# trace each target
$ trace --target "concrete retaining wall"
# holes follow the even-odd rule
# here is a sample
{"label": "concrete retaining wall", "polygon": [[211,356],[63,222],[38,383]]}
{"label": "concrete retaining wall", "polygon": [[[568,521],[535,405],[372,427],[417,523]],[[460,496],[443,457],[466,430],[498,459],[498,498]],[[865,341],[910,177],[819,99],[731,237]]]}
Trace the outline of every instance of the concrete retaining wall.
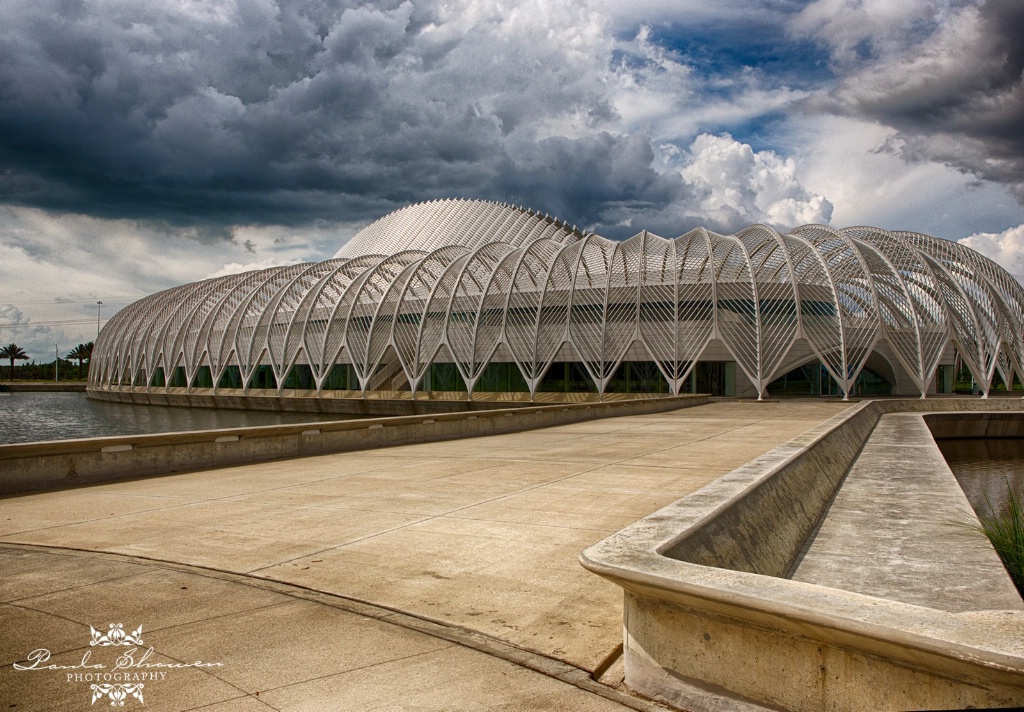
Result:
{"label": "concrete retaining wall", "polygon": [[781,466],[766,467],[771,461],[760,458],[734,471],[719,481],[717,491],[704,493],[726,496],[713,516],[691,528],[677,540],[662,549],[665,556],[693,563],[773,576],[786,576],[860,450],[878,419],[877,409],[866,402],[855,406],[855,414],[827,421],[825,431],[811,440],[798,438],[771,452]]}
{"label": "concrete retaining wall", "polygon": [[688,396],[629,400],[601,403],[576,403],[457,413],[309,423],[188,432],[0,445],[0,494],[92,483],[101,481],[261,461],[520,431],[593,419],[658,412],[707,403],[707,396]]}
{"label": "concrete retaining wall", "polygon": [[1024,438],[1024,413],[1014,412],[1002,413],[938,413],[925,415],[924,419],[935,439],[992,438]]}
{"label": "concrete retaining wall", "polygon": [[465,392],[421,392],[414,395],[408,391],[369,391],[364,398],[359,391],[326,391],[319,395],[314,391],[291,390],[271,391],[232,389],[219,389],[216,394],[210,389],[165,388],[159,391],[145,388],[112,387],[103,389],[89,388],[89,398],[113,402],[176,407],[233,409],[371,416],[400,416],[530,407],[551,404],[614,402],[626,400],[670,398],[666,395],[605,394],[602,400],[596,393],[538,393],[531,402],[529,393],[476,393],[471,401]]}
{"label": "concrete retaining wall", "polygon": [[796,710],[928,709],[1005,706],[1024,703],[1024,610],[974,611],[956,614],[778,577],[787,573],[881,415],[896,412],[999,410],[1022,412],[1024,403],[1016,399],[932,399],[908,401],[889,400],[860,403],[823,424],[582,552],[581,564],[624,588],[624,654],[627,686],[683,709],[782,708]]}

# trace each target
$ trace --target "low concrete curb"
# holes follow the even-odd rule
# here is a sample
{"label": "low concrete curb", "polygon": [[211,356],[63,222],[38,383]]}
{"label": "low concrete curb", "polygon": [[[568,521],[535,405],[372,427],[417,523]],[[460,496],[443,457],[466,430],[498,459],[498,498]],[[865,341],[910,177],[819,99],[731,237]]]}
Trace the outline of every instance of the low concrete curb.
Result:
{"label": "low concrete curb", "polygon": [[6,382],[0,384],[0,392],[87,392],[87,385],[85,382],[68,382],[36,383]]}
{"label": "low concrete curb", "polygon": [[247,463],[521,431],[602,418],[660,412],[707,403],[707,396],[681,396],[593,403],[575,403],[466,412],[322,422],[147,435],[139,435],[0,445],[0,495],[56,487],[76,486],[96,482]]}
{"label": "low concrete curb", "polygon": [[749,705],[798,710],[929,709],[1018,705],[1024,701],[1024,610],[984,610],[953,614],[933,609],[786,579],[808,538],[879,419],[884,413],[940,411],[1023,411],[1020,400],[939,399],[923,401],[866,401],[582,552],[582,566],[624,587],[626,685],[641,693],[687,710],[726,709]]}

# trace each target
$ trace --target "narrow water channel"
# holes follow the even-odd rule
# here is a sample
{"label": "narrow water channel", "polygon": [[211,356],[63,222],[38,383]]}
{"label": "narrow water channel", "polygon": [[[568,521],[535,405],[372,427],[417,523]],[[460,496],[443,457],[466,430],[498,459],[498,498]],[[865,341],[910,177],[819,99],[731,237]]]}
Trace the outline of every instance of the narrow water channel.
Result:
{"label": "narrow water channel", "polygon": [[938,446],[972,506],[978,514],[989,513],[994,509],[1002,511],[1007,507],[1008,483],[1019,498],[1024,492],[1024,438],[994,438],[990,439],[947,439],[937,440]]}

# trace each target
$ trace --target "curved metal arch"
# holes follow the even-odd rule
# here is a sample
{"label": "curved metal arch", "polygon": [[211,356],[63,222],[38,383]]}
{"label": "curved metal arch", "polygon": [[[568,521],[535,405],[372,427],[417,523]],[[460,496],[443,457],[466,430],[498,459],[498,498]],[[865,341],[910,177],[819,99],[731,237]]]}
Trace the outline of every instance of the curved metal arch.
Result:
{"label": "curved metal arch", "polygon": [[[502,242],[485,244],[476,249],[463,264],[451,296],[444,339],[467,386],[469,396],[472,400],[476,382],[503,340],[504,308],[513,275],[507,269],[507,263],[518,259],[525,250]],[[492,287],[497,287],[498,294],[490,301],[497,301],[502,306],[496,320],[488,308],[488,297],[493,294]],[[486,345],[481,345],[481,330],[486,327],[488,331]],[[473,292],[463,286],[472,281],[476,288]],[[478,264],[482,266],[479,275],[474,268]],[[503,285],[500,277],[507,274],[507,279]],[[483,283],[478,278],[485,275]],[[478,296],[474,303],[474,291]]]}
{"label": "curved metal arch", "polygon": [[[128,366],[129,372],[128,385],[133,385],[137,371],[134,367],[135,362],[141,360],[145,361],[145,352],[139,349],[135,338],[150,307],[150,300],[144,299],[136,303],[140,306],[131,313],[122,323],[104,328],[117,329],[121,332],[119,337],[111,337],[112,344],[107,354],[109,361],[102,368],[104,383],[121,385],[124,381],[124,368],[119,367],[124,364]],[[102,358],[102,350],[98,353],[94,353],[94,357]],[[102,331],[98,343],[105,336]]]}
{"label": "curved metal arch", "polygon": [[984,355],[985,348],[982,334],[983,328],[979,322],[977,313],[972,307],[970,298],[966,294],[953,274],[936,258],[926,253],[922,253],[922,257],[932,269],[950,321],[950,343],[978,381],[983,381],[980,360]]}
{"label": "curved metal arch", "polygon": [[[588,247],[597,239],[604,239],[594,235],[587,235],[583,240],[566,246],[554,257],[546,274],[535,332],[534,351],[535,362],[543,364],[538,370],[538,382],[543,378],[559,351],[565,345],[582,360],[586,361],[571,337],[570,330],[575,299],[576,285],[582,267],[589,280],[590,269],[584,260]],[[552,283],[560,277],[558,289],[551,289]],[[601,386],[596,380],[594,385]]]}
{"label": "curved metal arch", "polygon": [[[948,314],[936,291],[935,276],[913,246],[889,232],[873,227],[845,228],[845,233],[870,246],[885,259],[894,276],[902,288],[914,324],[916,348],[915,364],[903,363],[918,387],[922,398],[926,396],[928,384],[934,375],[948,335]],[[906,349],[894,342],[898,356],[907,356]],[[885,324],[886,331],[892,330]]]}
{"label": "curved metal arch", "polygon": [[[198,333],[195,346],[197,352],[204,348],[206,356],[205,360],[209,365],[213,382],[213,392],[217,392],[220,379],[226,369],[227,361],[234,349],[234,334],[227,332],[231,317],[248,294],[266,279],[261,271],[248,271],[234,276],[238,278],[232,281],[230,286],[206,315]],[[202,362],[202,353],[195,360]],[[230,345],[225,348],[225,341],[229,341]]]}
{"label": "curved metal arch", "polygon": [[173,370],[176,366],[176,355],[164,353],[163,346],[165,339],[164,337],[172,317],[189,299],[196,292],[202,289],[203,282],[197,282],[171,291],[160,304],[154,304],[149,329],[143,337],[147,354],[154,354],[154,359],[150,366],[154,370],[158,367],[162,367],[166,378],[169,382]]}
{"label": "curved metal arch", "polygon": [[[277,287],[277,291],[262,310],[264,317],[258,320],[258,329],[265,328],[262,335],[263,351],[268,357],[270,366],[274,374],[279,395],[291,370],[297,362],[300,354],[304,353],[304,345],[300,340],[290,349],[289,335],[293,332],[300,308],[309,293],[337,270],[338,259],[318,263],[295,265],[306,269],[291,271]],[[304,318],[304,323],[298,328],[303,332],[309,321]],[[307,354],[307,362],[311,360]]]}
{"label": "curved metal arch", "polygon": [[[796,251],[790,250],[791,261],[796,277],[802,286],[798,294],[800,299],[797,310],[800,315],[800,335],[837,383],[845,381],[842,375],[847,372],[847,354],[845,346],[844,312],[840,305],[837,289],[824,257],[812,242],[796,234],[788,233],[783,238],[795,242],[803,252],[799,260],[791,260]],[[800,270],[801,266],[808,263],[817,269],[812,271]],[[831,356],[839,353],[839,363],[835,364]],[[831,297],[827,304],[823,304],[823,297]],[[828,291],[823,295],[820,287],[827,287]],[[828,340],[834,334],[835,342]]]}
{"label": "curved metal arch", "polygon": [[869,229],[861,228],[847,229],[842,231],[851,238],[870,269],[870,276],[875,288],[880,327],[879,338],[885,338],[892,348],[897,359],[913,380],[923,398],[928,390],[923,372],[925,368],[921,342],[920,319],[904,280],[896,267],[881,249],[870,242],[850,236],[855,229],[858,235],[867,234]]}
{"label": "curved metal arch", "polygon": [[[128,339],[127,348],[135,357],[131,359],[131,373],[129,379],[129,384],[137,378],[140,370],[144,363],[150,374],[155,366],[152,362],[158,357],[146,348],[148,338],[159,315],[162,306],[166,306],[171,301],[177,298],[177,293],[183,288],[180,287],[163,291],[143,300],[144,304]],[[120,364],[112,365],[116,372],[115,377],[118,383],[124,383],[124,359]]]}
{"label": "curved metal arch", "polygon": [[171,302],[177,299],[178,293],[184,288],[179,287],[157,293],[144,300],[144,307],[138,317],[131,335],[129,347],[134,354],[145,354],[147,359],[154,360],[155,356],[146,347],[151,332],[162,308]]}
{"label": "curved metal arch", "polygon": [[218,389],[220,381],[233,359],[238,367],[241,376],[242,370],[237,341],[238,329],[245,319],[250,300],[272,276],[266,269],[246,273],[224,297],[208,319],[208,352],[215,393]]}
{"label": "curved metal arch", "polygon": [[126,359],[132,359],[132,344],[131,339],[138,327],[137,315],[147,309],[148,298],[143,298],[129,305],[111,318],[96,340],[92,360],[96,367],[90,364],[89,375],[89,387],[110,386],[112,368],[115,360],[122,362]]}
{"label": "curved metal arch", "polygon": [[[318,392],[322,391],[324,382],[343,352],[350,352],[347,339],[350,320],[363,284],[387,257],[380,255],[365,255],[347,260],[325,281],[316,298],[316,304],[328,312],[320,338],[310,343],[308,328],[304,337],[304,343],[309,352],[317,354],[322,372],[317,380]],[[315,351],[313,346],[320,346]]]}
{"label": "curved metal arch", "polygon": [[637,311],[636,316],[636,338],[642,345],[669,385],[671,392],[676,395],[681,387],[678,339],[679,325],[679,283],[675,243],[644,230],[632,239],[640,239],[640,248],[636,292]]}
{"label": "curved metal arch", "polygon": [[[1012,367],[1024,382],[1024,287],[995,263],[963,245],[912,232],[900,232],[899,236],[919,250],[936,258],[943,259],[940,255],[956,254],[959,258],[971,265],[988,283],[999,307],[1003,311],[1005,319],[1003,335],[1007,356],[1012,361]],[[1006,379],[1008,384],[1012,386],[1012,374],[1010,379]]]}
{"label": "curved metal arch", "polygon": [[[236,335],[235,342],[245,391],[249,390],[253,375],[262,363],[264,354],[271,356],[269,365],[274,374],[279,389],[283,377],[270,349],[270,334],[277,312],[277,308],[287,291],[288,286],[299,276],[311,268],[311,264],[304,263],[274,268],[264,283],[249,295],[246,306],[246,316],[251,318],[236,321]],[[238,337],[241,333],[244,324],[251,324],[247,338],[240,343]],[[237,348],[244,345],[245,350]],[[254,302],[258,307],[253,309]]]}
{"label": "curved metal arch", "polygon": [[[405,284],[427,253],[417,250],[412,250],[399,253],[385,259],[376,267],[368,272],[354,296],[346,330],[346,340],[351,358],[364,395],[381,359],[392,342],[391,333],[398,297]],[[363,306],[365,314],[355,314]]]}
{"label": "curved metal arch", "polygon": [[1003,324],[1003,315],[999,305],[1000,300],[989,284],[985,276],[986,268],[984,264],[961,251],[962,247],[953,242],[928,239],[921,243],[923,251],[941,264],[946,272],[954,278],[964,296],[978,327],[977,338],[977,371],[972,369],[975,379],[984,384],[982,397],[988,397],[1002,342]]}
{"label": "curved metal arch", "polygon": [[[423,257],[405,283],[396,302],[395,318],[391,325],[392,337],[390,342],[395,348],[413,393],[417,391],[420,380],[443,342],[444,328],[448,318],[439,319],[431,316],[431,309],[438,292],[444,290],[446,277],[453,269],[458,269],[469,255],[466,247],[449,245],[441,247]],[[443,292],[443,300],[448,307],[450,292]],[[419,302],[422,306],[418,309],[413,309],[409,302]],[[423,342],[426,336],[428,343]]]}
{"label": "curved metal arch", "polygon": [[211,370],[215,385],[223,375],[229,365],[233,355],[240,372],[243,388],[247,385],[254,365],[247,362],[248,353],[243,353],[239,342],[240,330],[250,312],[250,308],[254,300],[285,267],[274,267],[249,273],[231,290],[218,309],[211,327],[211,336],[220,326],[220,341],[216,350],[217,358],[213,360],[214,349],[210,348]]}
{"label": "curved metal arch", "polygon": [[186,375],[186,388],[189,384],[188,375],[188,366],[185,360],[185,354],[180,345],[181,339],[181,331],[196,308],[200,306],[215,282],[220,280],[205,280],[195,283],[196,288],[178,302],[176,308],[169,310],[164,317],[164,322],[157,337],[157,347],[165,362],[166,374],[169,378],[180,363]]}
{"label": "curved metal arch", "polygon": [[[671,316],[672,320],[670,354],[659,350],[655,341],[657,330],[653,327],[646,327],[647,321],[641,314],[640,331],[647,348],[673,386],[673,392],[677,393],[710,343],[718,334],[718,294],[711,234],[705,228],[698,228],[670,241],[672,271],[669,281],[672,299]],[[641,295],[652,288],[649,283],[641,287]],[[662,279],[669,275],[662,273],[658,276]],[[671,370],[665,373],[670,362]],[[662,289],[661,294],[670,294]]]}
{"label": "curved metal arch", "polygon": [[758,400],[762,399],[766,388],[776,374],[777,370],[794,343],[801,328],[799,310],[795,308],[800,302],[799,292],[787,246],[779,233],[766,225],[753,225],[735,235],[743,244],[750,264],[759,326],[757,336],[757,380]]}
{"label": "curved metal arch", "polygon": [[[758,305],[759,301],[758,290],[750,257],[742,240],[734,236],[726,236],[709,233],[713,247],[712,253],[717,286],[716,310],[718,337],[736,361],[737,365],[756,386],[760,397],[763,392],[760,373],[761,314]],[[753,342],[748,340],[750,322],[753,322]],[[744,323],[744,317],[750,321]]]}
{"label": "curved metal arch", "polygon": [[589,236],[582,241],[573,273],[571,286],[569,290],[569,304],[567,324],[567,339],[583,362],[586,370],[598,389],[599,397],[603,397],[604,389],[611,376],[610,356],[607,352],[608,287],[611,274],[612,262],[620,244],[594,236]]}
{"label": "curved metal arch", "polygon": [[166,360],[175,368],[180,362],[185,373],[186,387],[191,386],[191,378],[189,358],[184,343],[187,332],[188,325],[197,311],[201,308],[222,278],[201,281],[197,283],[198,288],[184,299],[180,301],[178,308],[172,311],[168,316],[160,338],[162,351]]}
{"label": "curved metal arch", "polygon": [[649,234],[643,232],[622,242],[614,243],[606,278],[604,319],[602,330],[603,354],[603,383],[600,389],[601,395],[634,343],[640,342],[639,323],[641,271]]}
{"label": "curved metal arch", "polygon": [[950,339],[952,332],[950,307],[944,298],[933,266],[916,246],[897,233],[882,231],[876,234],[884,234],[901,247],[900,257],[887,253],[904,278],[910,295],[921,319],[922,349],[925,364],[924,373],[925,380],[931,380],[934,376],[943,352]]}
{"label": "curved metal arch", "polygon": [[[846,312],[840,322],[842,330],[842,371],[839,375],[829,370],[842,388],[845,400],[878,339],[881,331],[877,291],[870,275],[870,269],[861,253],[847,236],[835,229],[824,225],[809,225],[795,229],[792,233],[809,241],[820,256],[833,285],[838,307]],[[831,242],[827,255],[822,249]],[[837,255],[837,248],[846,252]],[[867,323],[858,325],[858,319]]]}
{"label": "curved metal arch", "polygon": [[448,331],[455,292],[459,284],[459,279],[472,255],[465,252],[450,262],[438,279],[425,304],[417,335],[417,346],[415,363],[416,369],[416,386],[440,351],[447,349],[461,374],[456,357],[452,350],[448,340]]}
{"label": "curved metal arch", "polygon": [[[191,317],[180,347],[186,355],[186,376],[190,389],[199,370],[205,361],[210,365],[211,378],[216,370],[210,355],[211,346],[209,340],[217,316],[222,306],[238,285],[249,276],[245,272],[219,279],[216,289],[211,290],[203,304],[199,305]],[[213,384],[215,393],[217,381],[213,380]]]}
{"label": "curved metal arch", "polygon": [[295,279],[289,289],[298,294],[290,300],[284,298],[278,308],[279,312],[288,300],[292,305],[291,316],[281,338],[280,348],[283,362],[281,370],[286,376],[297,363],[300,355],[304,354],[318,392],[325,365],[321,362],[320,354],[308,348],[306,336],[311,327],[318,322],[311,317],[326,284],[351,260],[341,259],[332,259],[321,263],[319,269],[306,272]]}
{"label": "curved metal arch", "polygon": [[549,240],[538,240],[531,243],[521,253],[513,271],[504,309],[504,318],[502,327],[503,341],[507,344],[523,376],[530,388],[531,399],[535,394],[535,388],[548,364],[538,364],[537,333],[549,274],[557,257],[562,251],[571,247]]}

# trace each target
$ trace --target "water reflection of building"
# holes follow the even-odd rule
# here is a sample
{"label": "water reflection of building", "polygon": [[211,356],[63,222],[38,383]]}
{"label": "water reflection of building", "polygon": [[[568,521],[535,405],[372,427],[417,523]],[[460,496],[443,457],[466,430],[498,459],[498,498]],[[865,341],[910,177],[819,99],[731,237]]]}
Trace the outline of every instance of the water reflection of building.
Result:
{"label": "water reflection of building", "polygon": [[283,396],[320,396],[337,391],[437,391],[483,393],[595,392],[707,392],[726,395],[928,393],[951,391],[954,366],[967,368],[982,392],[1019,380],[1024,364],[1024,289],[992,261],[958,244],[914,233],[808,225],[783,234],[759,224],[729,236],[698,229],[672,240],[644,232],[618,243],[524,208],[479,201],[441,200],[403,208],[366,227],[326,262],[285,266],[202,281],[155,294],[131,305],[111,319],[96,342],[89,389],[226,394],[267,391]]}

